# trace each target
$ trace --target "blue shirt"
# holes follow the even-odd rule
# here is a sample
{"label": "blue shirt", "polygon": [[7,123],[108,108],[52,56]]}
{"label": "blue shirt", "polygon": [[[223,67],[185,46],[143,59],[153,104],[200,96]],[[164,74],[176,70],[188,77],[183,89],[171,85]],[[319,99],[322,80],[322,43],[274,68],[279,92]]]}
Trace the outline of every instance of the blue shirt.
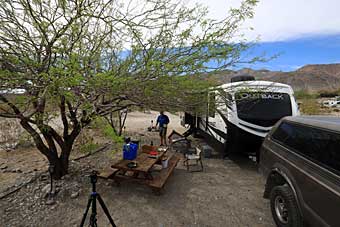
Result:
{"label": "blue shirt", "polygon": [[168,124],[169,123],[169,119],[167,115],[159,115],[157,119],[157,122],[161,128],[162,126],[163,128],[164,124]]}

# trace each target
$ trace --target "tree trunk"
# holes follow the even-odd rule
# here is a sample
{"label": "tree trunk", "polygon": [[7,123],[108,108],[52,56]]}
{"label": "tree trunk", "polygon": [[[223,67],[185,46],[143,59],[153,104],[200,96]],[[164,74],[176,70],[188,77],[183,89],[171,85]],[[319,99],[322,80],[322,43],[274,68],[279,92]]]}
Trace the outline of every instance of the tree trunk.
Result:
{"label": "tree trunk", "polygon": [[51,166],[52,164],[54,168],[53,167],[52,177],[55,181],[56,180],[62,179],[60,178],[68,173],[68,159],[56,158],[58,159],[53,159],[49,161]]}
{"label": "tree trunk", "polygon": [[128,109],[124,110],[120,113],[118,113],[119,119],[119,132],[118,136],[121,136],[123,132],[123,128],[124,129],[127,116],[128,112]]}
{"label": "tree trunk", "polygon": [[49,159],[49,164],[54,166],[52,175],[53,179],[57,180],[61,179],[61,177],[67,174],[68,174],[69,164],[69,159],[70,153],[72,149],[72,144],[65,143],[65,146],[61,153],[60,157],[54,157]]}

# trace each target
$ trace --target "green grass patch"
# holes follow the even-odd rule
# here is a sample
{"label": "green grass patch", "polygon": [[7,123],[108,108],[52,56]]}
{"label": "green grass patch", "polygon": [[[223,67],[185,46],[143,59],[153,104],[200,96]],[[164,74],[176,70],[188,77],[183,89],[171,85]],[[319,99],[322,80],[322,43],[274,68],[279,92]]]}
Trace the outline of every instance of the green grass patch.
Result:
{"label": "green grass patch", "polygon": [[114,142],[120,144],[121,144],[125,141],[124,140],[123,136],[118,136],[112,127],[108,124],[103,128],[103,132],[106,137],[110,139]]}
{"label": "green grass patch", "polygon": [[296,99],[315,99],[319,97],[319,94],[317,93],[312,93],[307,91],[301,90],[294,92],[294,95]]}
{"label": "green grass patch", "polygon": [[91,142],[81,145],[79,149],[81,153],[83,153],[88,154],[93,152],[97,150],[97,148],[98,150],[100,146],[97,144]]}

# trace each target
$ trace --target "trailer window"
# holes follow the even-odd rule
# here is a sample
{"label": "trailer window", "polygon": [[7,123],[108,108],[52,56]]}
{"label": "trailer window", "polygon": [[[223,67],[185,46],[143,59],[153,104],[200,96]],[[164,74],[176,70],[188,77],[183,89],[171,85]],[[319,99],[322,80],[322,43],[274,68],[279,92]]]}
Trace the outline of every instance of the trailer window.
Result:
{"label": "trailer window", "polygon": [[240,119],[260,126],[267,127],[273,126],[280,119],[285,116],[292,116],[292,111],[290,97],[288,94],[282,93],[276,93],[254,92],[240,92],[235,94],[236,104],[238,116]]}

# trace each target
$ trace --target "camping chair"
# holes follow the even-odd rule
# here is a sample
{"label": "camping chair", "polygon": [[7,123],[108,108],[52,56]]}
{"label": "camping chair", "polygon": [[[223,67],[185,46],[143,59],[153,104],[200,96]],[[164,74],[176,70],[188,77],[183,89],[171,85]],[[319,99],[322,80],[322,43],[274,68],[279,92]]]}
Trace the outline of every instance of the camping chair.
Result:
{"label": "camping chair", "polygon": [[171,150],[184,154],[184,155],[188,153],[191,147],[191,140],[187,139],[187,137],[173,130],[171,134],[168,137],[169,143],[170,141],[170,146]]}
{"label": "camping chair", "polygon": [[[192,166],[199,166],[199,162],[200,164],[200,170],[190,171],[193,172],[199,172],[203,171],[202,155],[202,151],[201,149],[196,147],[195,150],[196,152],[192,154],[185,154],[185,159],[184,164],[187,168],[187,171],[189,171],[189,167]],[[197,163],[195,164],[191,164],[192,161],[194,161]]]}

